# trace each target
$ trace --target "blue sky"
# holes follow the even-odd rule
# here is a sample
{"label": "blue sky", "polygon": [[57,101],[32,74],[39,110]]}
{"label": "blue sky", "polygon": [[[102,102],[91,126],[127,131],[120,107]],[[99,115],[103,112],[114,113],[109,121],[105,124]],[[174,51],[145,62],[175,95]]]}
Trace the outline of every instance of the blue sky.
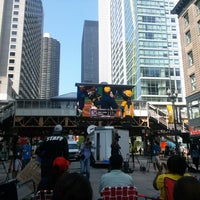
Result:
{"label": "blue sky", "polygon": [[98,20],[98,0],[56,0],[43,0],[44,16],[44,33],[50,33],[51,37],[58,40],[61,44],[60,67],[60,80],[59,95],[71,92],[76,92],[75,83],[80,83],[81,79],[81,44],[84,20]]}

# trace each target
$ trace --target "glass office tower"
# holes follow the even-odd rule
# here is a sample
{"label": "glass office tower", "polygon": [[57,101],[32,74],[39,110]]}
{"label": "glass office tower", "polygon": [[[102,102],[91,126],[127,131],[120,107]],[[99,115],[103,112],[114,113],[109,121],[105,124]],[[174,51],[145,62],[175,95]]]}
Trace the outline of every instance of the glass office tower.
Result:
{"label": "glass office tower", "polygon": [[110,18],[106,23],[110,23],[111,45],[111,75],[113,84],[135,84],[134,98],[140,100],[145,100],[154,104],[166,104],[168,100],[167,89],[171,89],[173,91],[178,90],[178,96],[177,100],[180,104],[185,101],[184,79],[183,75],[179,36],[178,21],[177,16],[169,14],[175,4],[175,0],[131,0],[110,0]]}
{"label": "glass office tower", "polygon": [[85,20],[84,25],[82,38],[82,42],[81,61],[81,82],[84,83],[99,83],[99,77],[98,50],[98,23],[97,21]]}

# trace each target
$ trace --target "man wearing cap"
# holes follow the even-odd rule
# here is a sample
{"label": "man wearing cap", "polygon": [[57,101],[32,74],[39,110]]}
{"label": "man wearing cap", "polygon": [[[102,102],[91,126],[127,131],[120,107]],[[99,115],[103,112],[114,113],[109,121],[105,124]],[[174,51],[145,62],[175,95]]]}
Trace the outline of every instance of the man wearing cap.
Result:
{"label": "man wearing cap", "polygon": [[63,174],[68,173],[69,173],[69,170],[70,162],[63,157],[61,156],[59,157],[58,157],[54,159],[51,171],[51,174],[48,180],[47,187],[42,189],[53,190],[58,180]]}
{"label": "man wearing cap", "polygon": [[47,183],[50,176],[53,163],[54,159],[61,156],[68,160],[68,145],[67,138],[63,136],[62,135],[62,126],[59,124],[55,126],[54,130],[53,135],[46,138],[47,139],[43,141],[38,148],[37,147],[36,153],[41,159],[41,180],[39,184],[38,189],[43,189],[43,188]]}

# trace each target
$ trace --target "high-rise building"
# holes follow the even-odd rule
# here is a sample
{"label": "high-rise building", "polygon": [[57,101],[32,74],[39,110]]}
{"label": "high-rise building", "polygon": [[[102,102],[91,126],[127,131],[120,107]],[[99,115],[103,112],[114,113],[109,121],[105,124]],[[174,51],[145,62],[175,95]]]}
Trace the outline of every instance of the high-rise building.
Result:
{"label": "high-rise building", "polygon": [[41,0],[1,0],[0,3],[0,69],[0,100],[7,100],[12,99],[13,96],[16,95],[20,98],[39,98],[40,71],[41,51],[43,31],[43,9]]}
{"label": "high-rise building", "polygon": [[188,116],[190,128],[190,133],[196,137],[200,135],[200,66],[199,68],[200,62],[200,47],[199,49],[200,43],[200,0],[192,0],[188,1],[180,0],[176,5],[172,11],[172,14],[177,14],[179,18],[180,33],[181,39],[182,52],[183,62],[183,66],[185,78],[186,98],[187,105],[188,111]]}
{"label": "high-rise building", "polygon": [[50,34],[46,33],[45,32],[43,39],[42,51],[41,68],[41,74],[40,93],[40,98],[44,99],[48,99],[52,97],[57,96],[59,92],[59,86],[60,58],[60,44],[57,40],[50,37]]}
{"label": "high-rise building", "polygon": [[99,82],[106,82],[110,84],[112,83],[111,78],[111,50],[110,46],[111,44],[110,39],[111,41],[110,28],[110,1],[105,1],[99,0],[98,3],[98,14],[99,34]]}
{"label": "high-rise building", "polygon": [[98,49],[98,22],[96,21],[92,21],[86,20],[84,23],[83,33],[82,38],[82,49],[81,54],[82,52],[81,61],[81,82],[84,83],[99,83],[99,68]]}
{"label": "high-rise building", "polygon": [[[153,0],[149,1],[145,0],[135,0],[131,1],[127,0],[111,0],[110,4],[100,1],[99,14],[99,24],[104,23],[103,31],[101,30],[101,26],[99,26],[99,36],[102,40],[100,41],[104,48],[105,49],[110,48],[110,66],[106,66],[100,65],[100,71],[106,71],[106,68],[111,69],[111,80],[112,84],[131,84],[135,85],[134,90],[134,98],[140,100],[144,100],[156,105],[166,105],[168,101],[167,89],[171,89],[173,91],[178,90],[178,94],[177,103],[184,104],[185,100],[185,94],[183,73],[182,66],[181,51],[179,40],[179,29],[177,16],[171,14],[170,12],[173,8],[175,4],[175,0]],[[103,12],[101,9],[107,10],[109,9],[110,13],[104,16],[101,16]],[[100,50],[99,60],[104,60],[104,52]],[[108,38],[110,36],[110,42],[107,46]],[[107,22],[107,31],[104,27]],[[104,38],[106,42],[102,42]],[[106,55],[109,51],[105,51]]]}

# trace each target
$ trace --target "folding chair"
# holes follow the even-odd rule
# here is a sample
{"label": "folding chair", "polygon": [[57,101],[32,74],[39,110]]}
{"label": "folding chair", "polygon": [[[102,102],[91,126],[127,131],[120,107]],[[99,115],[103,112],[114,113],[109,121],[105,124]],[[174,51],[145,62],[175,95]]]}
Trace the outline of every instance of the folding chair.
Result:
{"label": "folding chair", "polygon": [[174,185],[176,181],[177,180],[172,179],[168,177],[165,177],[164,181],[165,193],[165,200],[173,200],[173,195]]}
{"label": "folding chair", "polygon": [[133,186],[123,186],[119,187],[105,187],[102,192],[102,200],[136,200],[138,199],[137,196],[138,193],[136,188]]}
{"label": "folding chair", "polygon": [[40,190],[36,193],[35,198],[35,200],[51,200],[53,196],[53,190]]}
{"label": "folding chair", "polygon": [[147,196],[143,194],[139,194],[136,187],[132,186],[123,186],[119,187],[105,187],[102,192],[101,194],[101,198],[97,200],[136,200],[140,199],[149,200],[159,200],[159,198],[158,198]]}

